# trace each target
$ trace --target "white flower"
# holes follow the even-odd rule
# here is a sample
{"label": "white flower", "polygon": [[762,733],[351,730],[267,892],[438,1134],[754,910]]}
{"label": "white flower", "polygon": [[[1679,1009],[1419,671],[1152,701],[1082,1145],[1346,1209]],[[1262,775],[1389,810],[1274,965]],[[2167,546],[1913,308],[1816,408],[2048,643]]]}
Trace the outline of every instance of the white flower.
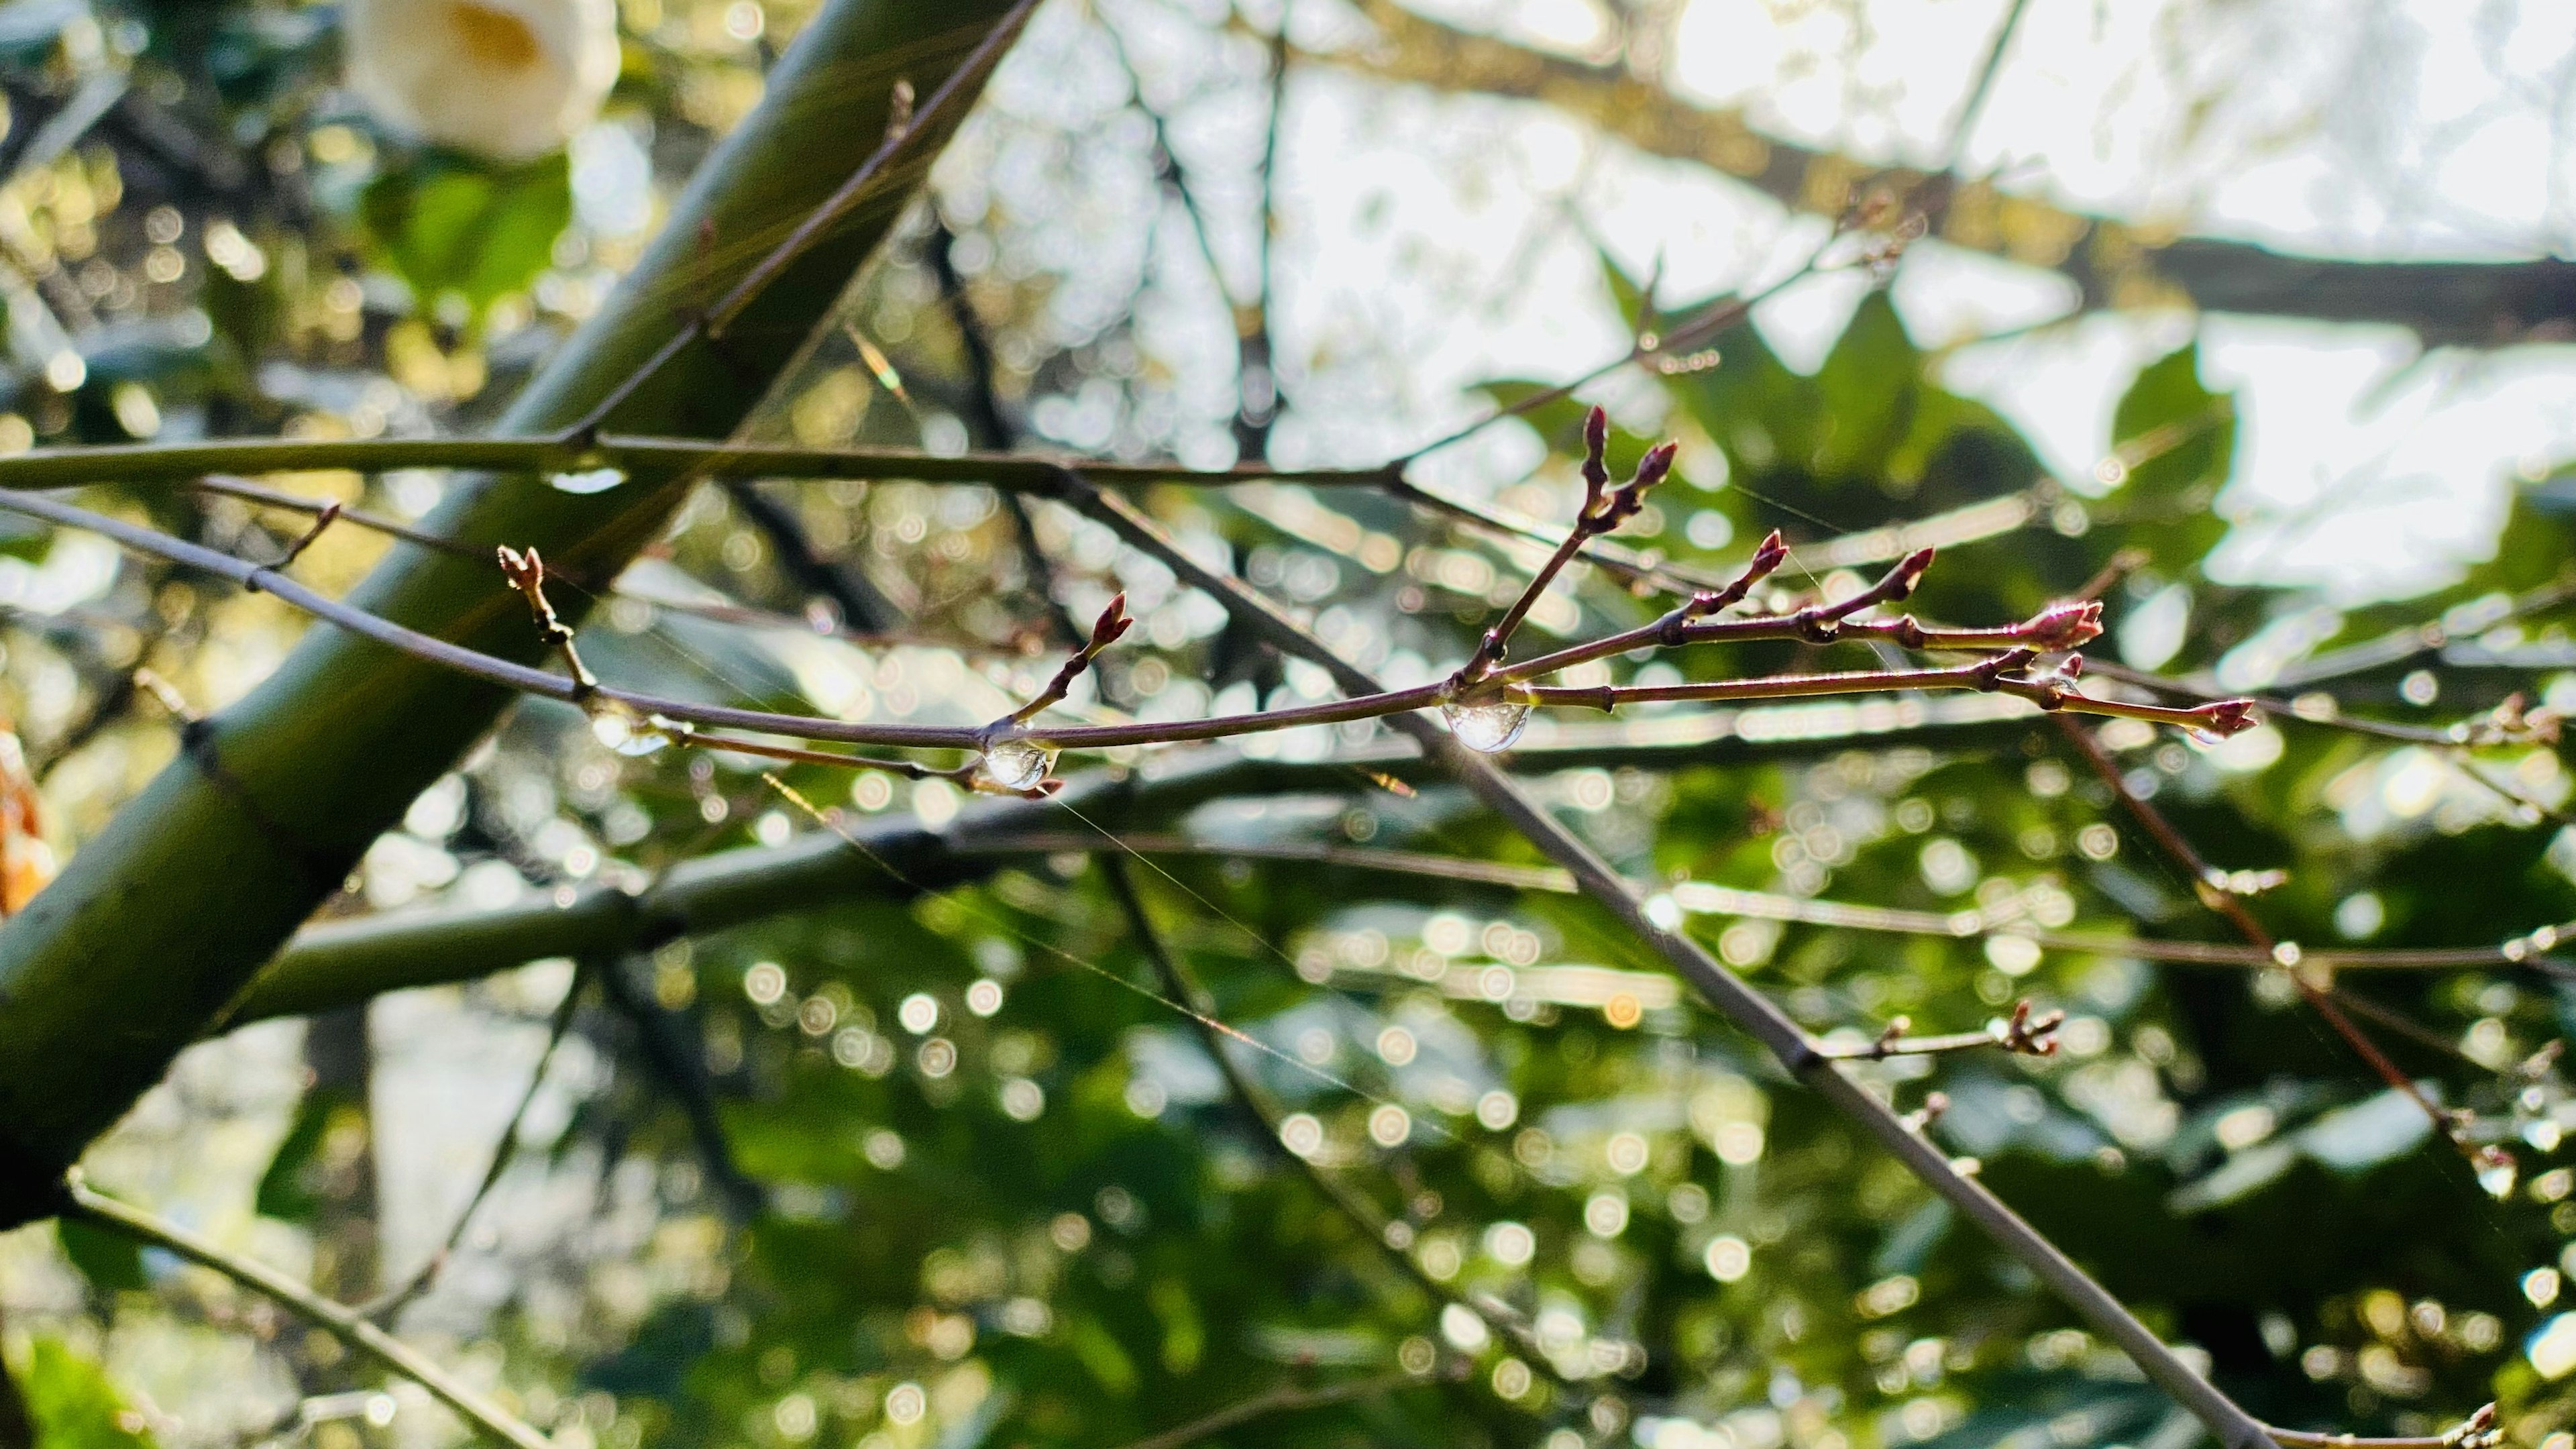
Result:
{"label": "white flower", "polygon": [[619,71],[620,51],[615,26],[615,0],[349,0],[343,13],[349,84],[373,112],[390,125],[436,143],[506,161],[527,160],[557,149],[595,117]]}

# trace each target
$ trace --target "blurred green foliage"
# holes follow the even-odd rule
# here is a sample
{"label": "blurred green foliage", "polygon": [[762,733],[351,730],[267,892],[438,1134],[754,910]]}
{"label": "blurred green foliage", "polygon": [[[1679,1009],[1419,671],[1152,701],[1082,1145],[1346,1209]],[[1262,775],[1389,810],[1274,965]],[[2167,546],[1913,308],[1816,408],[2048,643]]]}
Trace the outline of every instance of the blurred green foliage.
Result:
{"label": "blurred green foliage", "polygon": [[[481,1359],[568,1446],[1108,1449],[1286,1389],[1424,1370],[1352,1401],[1246,1419],[1208,1443],[1698,1449],[2182,1445],[2189,1426],[2014,1265],[1704,1008],[1674,995],[1658,961],[1573,897],[1222,849],[1327,846],[1537,864],[1528,846],[1438,782],[1392,788],[1385,737],[1366,728],[1300,744],[1356,763],[1279,786],[1254,762],[1226,795],[1178,814],[1105,805],[963,888],[882,890],[595,967],[575,1031],[598,1065],[503,1178],[519,1192],[400,1325]],[[2576,1023],[2563,959],[2433,973],[2348,971],[2337,983],[2398,1067],[2522,1160],[2501,1201],[2269,971],[2151,964],[2117,942],[2233,940],[2045,718],[1910,722],[1830,701],[1749,711],[1692,742],[1689,710],[1640,716],[1682,743],[1541,732],[1511,765],[1622,871],[1669,888],[1691,931],[1818,1033],[1974,1031],[2021,999],[2071,1015],[2055,1058],[1961,1055],[1864,1069],[1905,1110],[1948,1102],[1929,1131],[2261,1416],[2294,1426],[2431,1435],[2498,1397],[2515,1443],[2538,1449],[2576,1412],[2576,1392],[2521,1351],[2554,1322],[2576,1207],[2563,1076],[2537,1054]],[[2060,480],[1997,411],[1955,391],[1879,289],[1811,375],[1739,327],[1710,364],[1618,392],[1614,470],[1666,435],[1692,444],[1629,543],[1724,573],[1774,526],[1796,547],[1763,604],[1849,591],[1904,550],[1863,536],[1987,509],[1941,556],[1912,606],[1947,623],[1997,624],[2096,584],[2113,631],[2094,652],[2215,690],[2266,689],[2343,648],[2436,622],[2441,640],[2290,686],[2302,713],[2216,748],[2148,730],[2101,731],[2122,772],[2223,869],[2287,874],[2247,905],[2281,939],[2326,947],[2484,947],[2576,915],[2558,747],[2532,739],[2474,752],[2330,726],[2471,722],[2508,698],[2576,704],[2569,606],[2511,607],[2576,568],[2567,475],[2520,485],[2493,559],[2423,596],[2355,606],[2208,567],[2235,521],[2236,407],[2183,345],[2128,383],[2095,473]],[[510,171],[411,150],[330,109],[319,7],[137,5],[138,61],[247,179],[146,178],[98,219],[100,253],[140,275],[156,205],[183,221],[187,274],[81,338],[77,381],[29,343],[9,355],[10,407],[31,441],[477,425],[633,245],[577,217],[562,157]],[[980,490],[900,484],[782,487],[818,552],[867,573],[913,614],[904,640],[839,641],[770,536],[709,490],[582,641],[619,683],[723,703],[984,718],[1050,668],[1041,598],[1091,607],[1127,587],[1144,625],[1100,671],[1109,706],[1174,714],[1299,699],[1299,675],[1061,509],[1035,512],[1053,583],[1021,559],[1011,511]],[[349,906],[403,907],[648,874],[716,850],[774,846],[811,826],[739,759],[612,754],[571,710],[526,707],[362,869]],[[1367,494],[1153,497],[1170,524],[1382,665],[1446,668],[1520,586],[1529,554]],[[169,751],[168,721],[132,711],[137,659],[213,696],[272,641],[169,577],[127,564],[99,632],[11,620],[11,711],[77,697],[37,739],[99,780]],[[964,438],[972,356],[917,234],[852,299],[853,336],[826,338],[765,425],[810,444]],[[944,210],[1005,360],[1001,401],[1033,422],[1108,393],[1128,420],[1174,405],[1130,318],[1068,342],[1044,265],[990,260],[1030,218],[962,204]],[[767,45],[724,29],[735,6],[631,3],[626,104],[667,177],[697,155]],[[1396,1227],[1355,1221],[1220,1076],[1101,877],[1094,824],[1212,846],[1136,868],[1152,923],[1208,991],[1243,1072],[1316,1134],[1311,1164]],[[307,1091],[234,1213],[260,1244],[329,1242],[368,1211],[316,1166],[367,1103],[339,1084]],[[67,1224],[68,1318],[216,1335],[258,1327],[204,1279]],[[40,1326],[20,1377],[51,1446],[132,1441],[115,1389]],[[1700,911],[1679,884],[1968,918],[1961,933],[1893,934]],[[1868,666],[1867,650],[1783,643],[1609,664],[1620,680]],[[867,816],[952,809],[946,786],[801,766],[781,773],[807,797]],[[1563,521],[1585,395],[1526,412],[1546,460],[1506,501]],[[303,524],[135,492],[160,525],[250,550],[282,546]],[[1554,638],[1635,624],[1667,606],[1577,569]],[[262,1333],[301,1393],[374,1379],[306,1336]],[[8,29],[0,11],[0,66],[65,71],[60,37]],[[1064,169],[1036,120],[1001,116],[1018,171]],[[2112,943],[2044,951],[1983,930],[1975,914]],[[506,982],[472,996],[496,1032],[530,1014]],[[74,153],[40,213],[113,168]],[[415,517],[415,478],[349,495]],[[1498,1340],[1471,1305],[1525,1322],[1533,1343]],[[358,572],[336,533],[301,566]],[[707,618],[708,583],[764,614]],[[1641,289],[1609,278],[1634,325]]]}

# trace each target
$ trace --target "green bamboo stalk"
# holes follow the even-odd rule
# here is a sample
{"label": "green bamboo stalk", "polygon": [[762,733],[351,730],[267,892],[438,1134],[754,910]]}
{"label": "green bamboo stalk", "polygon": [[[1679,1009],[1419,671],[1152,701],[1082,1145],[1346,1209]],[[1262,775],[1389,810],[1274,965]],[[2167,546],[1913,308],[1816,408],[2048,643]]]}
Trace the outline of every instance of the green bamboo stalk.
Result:
{"label": "green bamboo stalk", "polygon": [[[1078,466],[1093,479],[1119,484],[1170,483],[1208,488],[1264,481],[1324,487],[1391,488],[1398,477],[1395,467],[1283,469],[1252,462],[1201,470],[1174,461],[1104,462],[1040,453],[973,452],[947,455],[916,448],[864,445],[821,448],[607,431],[585,436],[571,426],[577,414],[551,432],[512,436],[328,438],[232,438],[39,449],[0,458],[0,489],[48,490],[112,481],[130,486],[193,483],[209,474],[254,475],[339,468],[371,473],[410,468],[486,468],[527,476],[615,467],[633,472],[685,469],[709,478],[896,479],[940,483],[974,483],[1012,492],[1053,493],[1066,467]],[[1455,509],[1459,504],[1408,486],[1406,496],[1420,495],[1430,507]]]}
{"label": "green bamboo stalk", "polygon": [[[46,1211],[42,1190],[197,1038],[313,908],[339,889],[369,843],[495,720],[509,694],[337,630],[311,630],[277,672],[244,700],[186,734],[186,748],[26,910],[0,927],[0,1227]],[[550,435],[592,426],[715,440],[733,434],[885,237],[1027,8],[1004,0],[829,0],[776,65],[763,101],[706,162],[637,268],[518,398],[496,429],[506,435]],[[541,548],[554,572],[597,587],[661,530],[694,474],[677,466],[634,469],[626,483],[581,496],[504,475],[462,485],[429,523],[431,532]],[[516,660],[537,658],[542,643],[496,567],[404,543],[353,593],[353,604],[406,626]],[[834,217],[730,317],[721,343],[707,341],[696,321],[827,205]],[[849,191],[856,169],[894,130],[896,92],[903,85],[927,100],[869,186]]]}

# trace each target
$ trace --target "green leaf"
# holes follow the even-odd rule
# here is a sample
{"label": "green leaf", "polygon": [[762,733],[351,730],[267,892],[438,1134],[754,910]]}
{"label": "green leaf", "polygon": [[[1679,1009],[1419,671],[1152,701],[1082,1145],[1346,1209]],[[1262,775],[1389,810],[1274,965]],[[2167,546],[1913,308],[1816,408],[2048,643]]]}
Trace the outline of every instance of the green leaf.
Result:
{"label": "green leaf", "polygon": [[97,1366],[52,1337],[35,1339],[21,1386],[37,1432],[37,1449],[151,1449],[154,1443],[143,1417],[130,1406]]}
{"label": "green leaf", "polygon": [[140,1249],[132,1239],[83,1221],[67,1218],[56,1220],[56,1231],[61,1247],[74,1266],[98,1288],[104,1290],[144,1289],[149,1281],[142,1263]]}
{"label": "green leaf", "polygon": [[1138,1373],[1133,1360],[1107,1328],[1094,1318],[1084,1317],[1072,1323],[1068,1341],[1076,1357],[1111,1397],[1123,1398],[1133,1393],[1137,1387]]}
{"label": "green leaf", "polygon": [[2155,361],[2140,372],[2114,411],[2113,452],[2126,471],[2116,492],[2103,508],[2129,526],[2115,530],[2122,546],[2150,546],[2160,567],[2170,573],[2197,563],[2226,533],[2226,525],[2210,507],[2231,470],[2237,423],[2233,395],[2212,392],[2199,379],[2196,342]]}
{"label": "green leaf", "polygon": [[290,1222],[307,1220],[319,1209],[322,1199],[316,1187],[319,1157],[338,1113],[349,1105],[342,1094],[323,1091],[308,1092],[257,1187],[254,1202],[257,1213]]}
{"label": "green leaf", "polygon": [[515,168],[495,169],[441,153],[430,153],[405,169],[384,172],[365,188],[358,208],[375,256],[408,283],[424,307],[451,293],[462,297],[477,315],[498,297],[525,288],[550,262],[553,244],[571,219],[568,161],[559,153]]}

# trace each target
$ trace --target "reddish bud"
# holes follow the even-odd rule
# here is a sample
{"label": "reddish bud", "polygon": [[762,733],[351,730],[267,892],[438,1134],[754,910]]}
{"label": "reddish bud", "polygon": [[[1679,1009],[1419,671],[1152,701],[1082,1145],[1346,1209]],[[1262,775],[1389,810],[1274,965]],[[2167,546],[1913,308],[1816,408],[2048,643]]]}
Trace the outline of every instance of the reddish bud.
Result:
{"label": "reddish bud", "polygon": [[2213,702],[2199,707],[2190,712],[2196,717],[2194,727],[2221,738],[2229,737],[2253,728],[2259,722],[2255,715],[2255,702],[2250,699],[2240,698]]}
{"label": "reddish bud", "polygon": [[533,585],[540,584],[544,581],[544,565],[537,549],[532,546],[523,553],[503,544],[496,549],[497,561],[509,584],[514,588],[524,591]]}
{"label": "reddish bud", "polygon": [[1678,450],[1678,443],[1667,441],[1649,450],[1641,459],[1629,487],[1635,493],[1640,495],[1660,483],[1668,476]]}
{"label": "reddish bud", "polygon": [[2051,651],[2073,650],[2100,636],[2103,631],[2102,620],[2103,606],[2098,600],[2054,606],[2036,615],[2024,625],[2023,636],[2035,646]]}
{"label": "reddish bud", "polygon": [[1125,614],[1125,596],[1123,591],[1115,595],[1096,620],[1091,637],[1091,649],[1095,652],[1106,647],[1124,635],[1132,625],[1133,620]]}
{"label": "reddish bud", "polygon": [[1888,577],[1884,598],[1891,600],[1901,600],[1910,596],[1933,561],[1935,549],[1927,547],[1909,554],[1897,564]]}
{"label": "reddish bud", "polygon": [[1608,486],[1610,480],[1605,460],[1608,437],[1608,422],[1605,410],[1596,404],[1587,414],[1583,430],[1586,458],[1581,470],[1588,489],[1595,493]]}

